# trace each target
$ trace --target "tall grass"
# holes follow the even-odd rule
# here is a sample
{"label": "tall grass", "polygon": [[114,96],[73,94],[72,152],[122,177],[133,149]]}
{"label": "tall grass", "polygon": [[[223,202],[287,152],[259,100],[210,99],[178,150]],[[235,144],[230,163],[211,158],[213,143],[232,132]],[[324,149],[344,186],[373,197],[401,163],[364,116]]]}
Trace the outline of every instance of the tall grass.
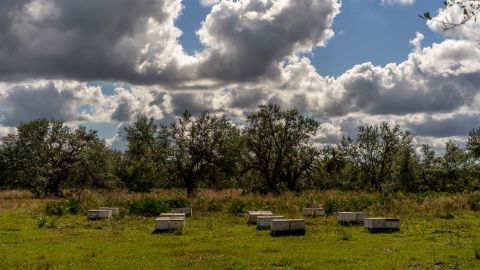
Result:
{"label": "tall grass", "polygon": [[[293,217],[299,216],[302,207],[325,207],[327,214],[334,214],[339,211],[366,211],[373,215],[392,216],[411,216],[453,217],[463,214],[470,214],[480,211],[480,192],[452,194],[444,193],[425,193],[421,194],[403,193],[392,193],[388,194],[333,190],[325,191],[309,191],[297,194],[289,192],[276,196],[271,194],[263,195],[252,193],[245,193],[238,189],[231,189],[220,191],[216,191],[205,189],[200,190],[197,198],[190,200],[186,198],[185,189],[164,189],[146,193],[137,193],[125,191],[102,191],[84,190],[75,194],[75,207],[79,213],[102,206],[115,206],[130,210],[132,203],[149,199],[159,201],[167,201],[166,207],[155,212],[168,210],[168,208],[184,206],[186,204],[191,205],[195,213],[199,214],[211,212],[229,212],[235,215],[239,215],[248,210],[270,210],[276,213],[281,213]],[[33,212],[39,208],[44,209],[46,204],[53,202],[68,201],[55,199],[35,199],[28,192],[18,191],[2,191],[0,195],[0,209],[16,209]]]}

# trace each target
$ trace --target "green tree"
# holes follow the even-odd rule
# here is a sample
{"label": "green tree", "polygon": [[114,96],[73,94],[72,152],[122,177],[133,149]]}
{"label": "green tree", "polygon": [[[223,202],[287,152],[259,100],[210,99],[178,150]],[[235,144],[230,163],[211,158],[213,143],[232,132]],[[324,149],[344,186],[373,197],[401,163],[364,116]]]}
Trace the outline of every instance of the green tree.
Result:
{"label": "green tree", "polygon": [[123,178],[124,183],[130,190],[139,191],[147,191],[157,187],[167,186],[167,162],[170,155],[170,151],[168,137],[168,132],[166,128],[162,126],[158,127],[154,122],[153,118],[149,118],[143,114],[138,116],[133,125],[125,128],[126,134],[126,138],[128,142],[128,148],[124,155],[125,159],[125,172]]}
{"label": "green tree", "polygon": [[196,196],[198,186],[204,181],[212,183],[215,179],[232,176],[237,166],[237,157],[239,157],[239,151],[234,150],[241,148],[239,139],[240,134],[238,129],[230,120],[226,115],[219,117],[204,112],[197,117],[193,117],[190,113],[186,111],[177,122],[173,123],[169,126],[169,143],[172,150],[171,164],[172,174],[182,181],[186,188],[188,196],[192,197]]}
{"label": "green tree", "polygon": [[480,128],[476,129],[473,129],[469,134],[469,135],[466,146],[467,146],[467,150],[469,151],[473,158],[478,159],[480,158]]}
{"label": "green tree", "polygon": [[392,175],[394,163],[401,149],[410,145],[413,138],[408,132],[403,132],[398,124],[391,126],[385,122],[379,125],[360,126],[358,129],[358,135],[353,150],[350,151],[350,154],[355,155],[350,159],[355,162],[359,168],[362,175],[363,183],[378,191],[382,191],[384,185],[392,179]]}
{"label": "green tree", "polygon": [[471,166],[472,164],[467,153],[461,148],[453,141],[450,141],[446,143],[445,154],[443,155],[442,164],[442,169],[443,173],[441,190],[446,191],[456,191],[456,192],[464,190],[469,184],[470,178]]}
{"label": "green tree", "polygon": [[[84,127],[79,127],[73,131],[61,121],[43,119],[39,119],[18,125],[18,134],[10,134],[3,139],[2,152],[6,153],[5,159],[8,166],[6,178],[16,186],[30,189],[36,196],[61,196],[61,188],[80,188],[92,184],[92,179],[97,184],[105,184],[114,180],[113,172],[106,170],[108,161],[104,160],[99,161],[98,157],[103,155],[109,151],[106,147],[104,141],[98,138],[96,132],[91,130],[87,131]],[[90,162],[97,158],[97,162]]]}
{"label": "green tree", "polygon": [[[295,109],[283,110],[277,105],[270,104],[260,106],[258,112],[247,117],[247,125],[244,132],[247,146],[249,151],[248,160],[245,164],[247,170],[251,170],[257,172],[264,181],[259,188],[261,192],[266,193],[268,192],[279,193],[282,188],[286,186],[293,187],[298,179],[307,172],[311,167],[313,156],[317,154],[308,146],[310,138],[315,135],[320,124],[313,119],[302,115]],[[308,154],[305,160],[298,160],[299,156],[303,154]]]}

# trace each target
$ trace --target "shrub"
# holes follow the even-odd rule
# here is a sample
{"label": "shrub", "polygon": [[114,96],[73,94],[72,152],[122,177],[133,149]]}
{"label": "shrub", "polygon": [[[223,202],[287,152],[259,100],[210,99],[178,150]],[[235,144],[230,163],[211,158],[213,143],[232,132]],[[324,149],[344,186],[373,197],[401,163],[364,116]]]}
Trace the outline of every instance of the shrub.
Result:
{"label": "shrub", "polygon": [[231,201],[228,211],[232,214],[240,216],[241,215],[245,213],[246,204],[242,201],[238,199],[235,199]]}
{"label": "shrub", "polygon": [[166,201],[161,199],[148,198],[144,198],[142,199],[133,201],[130,203],[129,210],[130,213],[141,216],[157,216],[163,212],[165,212],[169,211],[169,206]]}
{"label": "shrub", "polygon": [[208,202],[208,212],[219,212],[223,210],[223,206],[222,202],[213,200],[209,201]]}
{"label": "shrub", "polygon": [[66,213],[65,204],[64,202],[48,202],[46,206],[45,207],[45,212],[47,215],[51,215],[62,216]]}
{"label": "shrub", "polygon": [[167,203],[170,208],[178,208],[189,207],[191,206],[191,202],[187,199],[182,197],[178,197],[174,198],[168,199],[166,203]]}
{"label": "shrub", "polygon": [[42,216],[38,219],[37,223],[37,227],[39,228],[43,228],[47,226],[48,222],[46,218],[47,217]]}
{"label": "shrub", "polygon": [[339,200],[331,198],[327,198],[325,202],[324,207],[326,214],[332,214],[338,211],[341,207],[341,203]]}
{"label": "shrub", "polygon": [[82,208],[82,203],[80,198],[76,197],[73,197],[66,201],[65,206],[66,210],[68,213],[76,215],[76,214],[80,213],[80,212]]}
{"label": "shrub", "polygon": [[472,193],[469,197],[469,201],[470,209],[474,211],[480,211],[480,192],[474,192],[476,193]]}

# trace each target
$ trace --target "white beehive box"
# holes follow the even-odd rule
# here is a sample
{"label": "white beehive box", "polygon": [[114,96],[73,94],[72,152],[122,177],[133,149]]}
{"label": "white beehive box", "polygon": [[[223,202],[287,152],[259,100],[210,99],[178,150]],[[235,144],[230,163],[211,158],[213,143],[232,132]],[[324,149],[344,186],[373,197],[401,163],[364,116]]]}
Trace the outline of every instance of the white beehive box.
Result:
{"label": "white beehive box", "polygon": [[362,224],[364,223],[364,219],[368,218],[368,214],[367,214],[364,212],[339,212],[338,215],[338,221],[341,225],[358,224]]}
{"label": "white beehive box", "polygon": [[322,208],[303,208],[302,211],[303,216],[308,217],[313,217],[324,216],[325,214],[325,210]]}
{"label": "white beehive box", "polygon": [[304,235],[305,233],[305,221],[302,219],[273,219],[271,225],[271,236],[292,235]]}
{"label": "white beehive box", "polygon": [[155,219],[155,230],[158,231],[166,231],[170,229],[170,218],[168,217],[160,217]]}
{"label": "white beehive box", "polygon": [[370,231],[371,232],[392,231],[396,231],[400,230],[400,220],[397,218],[368,218],[364,219],[364,227]]}
{"label": "white beehive box", "polygon": [[274,219],[284,219],[284,216],[258,216],[257,219],[257,229],[259,230],[263,230],[270,229],[271,225],[271,221]]}
{"label": "white beehive box", "polygon": [[183,213],[162,213],[161,212],[160,217],[167,217],[171,218],[175,217],[184,218],[187,216]]}
{"label": "white beehive box", "polygon": [[112,211],[108,210],[89,210],[86,215],[88,219],[106,219],[111,218],[112,214]]}
{"label": "white beehive box", "polygon": [[119,215],[120,211],[119,208],[109,207],[99,207],[99,210],[110,210],[112,212],[112,216]]}
{"label": "white beehive box", "polygon": [[173,217],[171,218],[170,219],[170,230],[183,230],[185,227],[185,218]]}
{"label": "white beehive box", "polygon": [[182,213],[186,215],[188,218],[188,216],[192,216],[193,212],[191,207],[187,207],[183,208],[175,208],[171,209],[171,212],[174,213]]}
{"label": "white beehive box", "polygon": [[247,223],[250,224],[256,224],[257,222],[257,217],[262,216],[273,216],[273,213],[270,211],[248,211],[248,219]]}
{"label": "white beehive box", "polygon": [[155,231],[158,232],[162,232],[183,230],[185,227],[185,218],[181,217],[159,217],[155,219]]}

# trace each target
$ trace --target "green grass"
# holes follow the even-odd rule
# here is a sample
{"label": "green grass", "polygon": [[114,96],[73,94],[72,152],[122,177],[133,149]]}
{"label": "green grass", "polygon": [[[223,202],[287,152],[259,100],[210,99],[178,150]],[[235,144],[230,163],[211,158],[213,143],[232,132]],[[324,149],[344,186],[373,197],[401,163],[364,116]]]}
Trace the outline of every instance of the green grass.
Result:
{"label": "green grass", "polygon": [[412,218],[402,217],[402,228],[400,232],[391,234],[370,234],[361,227],[338,227],[335,216],[307,219],[307,235],[302,237],[270,237],[268,231],[257,231],[254,226],[246,226],[246,217],[237,217],[223,212],[209,213],[187,219],[187,227],[182,234],[152,234],[154,218],[127,217],[108,221],[89,221],[83,216],[46,217],[48,226],[37,228],[40,215],[17,210],[0,210],[0,269],[225,269],[480,269],[480,260],[475,256],[480,247],[480,216],[474,214],[456,215],[454,219],[447,220],[429,216]]}

